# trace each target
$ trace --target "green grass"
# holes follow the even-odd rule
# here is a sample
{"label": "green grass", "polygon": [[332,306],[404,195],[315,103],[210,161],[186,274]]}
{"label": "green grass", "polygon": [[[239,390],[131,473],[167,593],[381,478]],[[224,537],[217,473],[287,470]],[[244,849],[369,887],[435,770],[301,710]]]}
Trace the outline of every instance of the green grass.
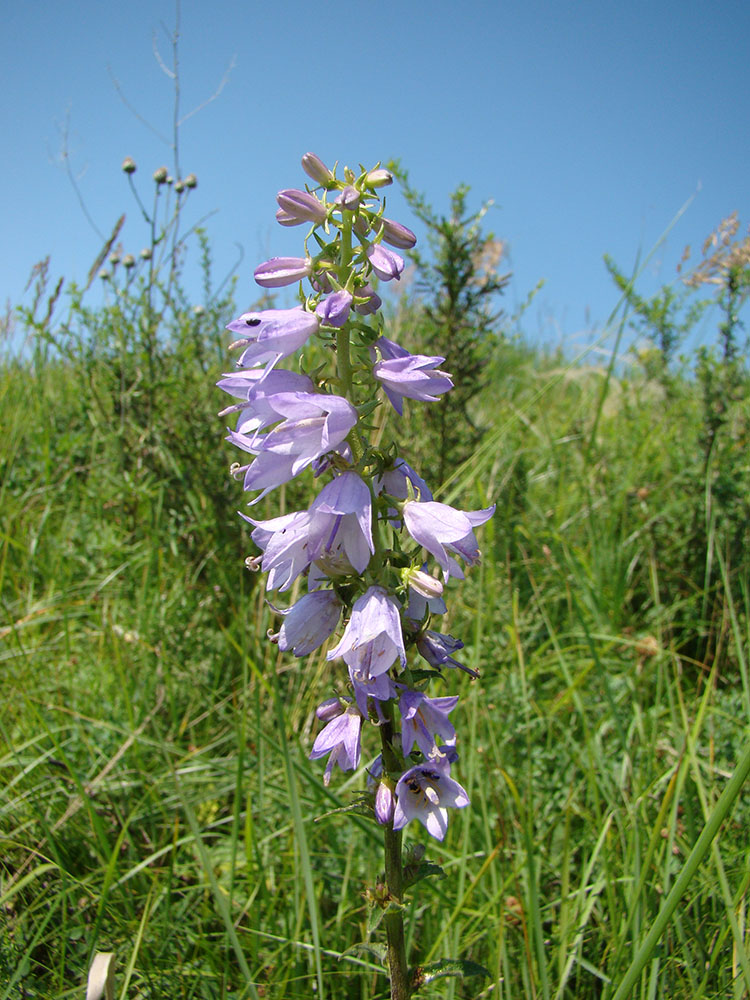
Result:
{"label": "green grass", "polygon": [[[236,513],[241,491],[229,478],[212,383],[224,366],[218,334],[202,356],[175,339],[158,345],[158,381],[147,387],[132,339],[111,348],[115,317],[100,315],[101,329],[91,343],[3,364],[0,381],[2,543],[0,547],[2,720],[0,724],[0,997],[80,997],[94,952],[116,952],[115,996],[126,998],[377,998],[388,993],[365,891],[375,885],[383,861],[379,829],[360,816],[340,812],[364,786],[364,770],[322,785],[320,767],[306,759],[316,731],[315,706],[331,693],[335,672],[321,652],[301,662],[280,656],[265,634],[272,621],[258,579],[242,566],[252,546]],[[750,991],[748,796],[730,776],[748,748],[750,605],[746,555],[731,547],[729,526],[710,505],[711,481],[700,479],[700,404],[689,379],[669,402],[640,377],[613,379],[591,440],[605,375],[505,343],[498,346],[490,385],[476,405],[489,432],[440,497],[469,509],[497,499],[499,513],[482,531],[483,564],[450,596],[449,631],[464,638],[478,681],[450,674],[446,688],[461,694],[455,720],[460,739],[459,775],[473,804],[453,817],[445,843],[427,842],[428,856],[447,874],[419,883],[408,903],[408,946],[412,963],[451,957],[482,963],[490,979],[438,979],[422,995],[452,998],[740,998]],[[302,481],[268,499],[266,510],[296,509],[310,484]],[[415,409],[401,431],[413,442],[414,465],[423,468]],[[426,842],[422,829],[408,828],[407,842]],[[696,536],[707,540],[702,551],[684,552]],[[714,823],[717,836],[704,844],[700,834]]]}

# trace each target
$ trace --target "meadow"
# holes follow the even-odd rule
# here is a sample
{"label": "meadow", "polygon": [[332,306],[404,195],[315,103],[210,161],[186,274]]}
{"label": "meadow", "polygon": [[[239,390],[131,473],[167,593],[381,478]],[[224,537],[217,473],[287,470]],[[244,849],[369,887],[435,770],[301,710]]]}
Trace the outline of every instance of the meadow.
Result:
{"label": "meadow", "polygon": [[[531,346],[522,336],[523,318],[503,314],[502,249],[457,191],[444,218],[410,195],[432,238],[415,265],[413,282],[389,308],[393,338],[447,357],[445,369],[462,372],[463,394],[389,419],[379,432],[404,443],[416,468],[440,468],[440,499],[472,510],[496,501],[498,513],[482,530],[482,565],[460,586],[452,585],[448,631],[463,636],[476,679],[450,676],[460,695],[461,777],[473,804],[455,814],[442,844],[409,826],[405,846],[422,843],[445,874],[420,881],[408,905],[407,946],[413,964],[457,957],[483,965],[488,976],[437,979],[419,993],[426,997],[584,999],[741,998],[750,993],[748,736],[750,721],[750,393],[740,314],[750,276],[735,230],[704,253],[708,277],[646,299],[611,265],[620,332],[638,329],[642,349],[607,368]],[[364,767],[325,788],[308,754],[319,726],[314,707],[332,691],[324,649],[298,662],[265,638],[274,621],[260,578],[243,566],[254,547],[236,512],[241,503],[214,383],[230,367],[225,326],[248,293],[246,279],[213,286],[210,245],[201,232],[187,234],[204,270],[200,308],[183,287],[183,240],[152,240],[151,255],[125,264],[116,233],[92,269],[91,282],[111,289],[103,298],[83,287],[58,287],[43,262],[0,363],[0,446],[2,718],[0,722],[0,999],[81,997],[95,952],[116,954],[115,996],[126,998],[378,998],[387,994],[373,894],[382,863],[379,829],[369,819],[342,811],[365,786]],[[720,303],[714,344],[679,357],[704,295]],[[304,475],[259,505],[264,518],[306,502],[312,483]]]}

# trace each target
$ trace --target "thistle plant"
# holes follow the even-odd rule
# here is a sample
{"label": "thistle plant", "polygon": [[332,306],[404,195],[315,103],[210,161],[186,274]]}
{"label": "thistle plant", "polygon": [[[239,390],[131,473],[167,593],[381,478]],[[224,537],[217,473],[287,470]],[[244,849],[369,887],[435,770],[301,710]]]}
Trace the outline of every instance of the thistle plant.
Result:
{"label": "thistle plant", "polygon": [[[375,446],[375,430],[384,405],[402,415],[404,399],[432,403],[454,386],[450,375],[439,367],[444,357],[411,354],[384,334],[385,325],[375,281],[399,280],[405,263],[397,251],[413,247],[417,239],[408,228],[387,218],[379,191],[393,180],[384,168],[332,171],[314,154],[306,153],[301,163],[313,186],[279,192],[277,219],[283,226],[308,226],[302,257],[274,257],[255,268],[255,281],[266,290],[299,284],[300,304],[292,308],[249,311],[228,325],[240,353],[236,369],[217,384],[236,400],[221,413],[234,419],[227,439],[249,457],[231,470],[251,495],[244,514],[259,554],[247,557],[247,567],[267,573],[266,590],[285,593],[304,575],[307,592],[289,608],[274,607],[282,623],[269,637],[282,651],[303,658],[331,640],[327,656],[340,676],[332,675],[332,695],[316,709],[321,728],[310,752],[311,759],[327,758],[323,779],[327,786],[336,767],[345,772],[360,767],[363,739],[372,738],[366,795],[358,804],[384,829],[385,879],[371,896],[385,923],[392,998],[409,998],[421,984],[440,974],[478,971],[467,962],[408,969],[402,908],[405,890],[426,873],[418,850],[402,858],[402,829],[416,819],[437,841],[445,837],[451,809],[467,808],[470,799],[452,771],[458,760],[456,731],[451,720],[458,696],[428,696],[429,683],[457,668],[477,676],[456,657],[464,643],[432,626],[446,611],[444,586],[481,558],[474,531],[491,517],[495,507],[466,512],[435,501],[428,485],[395,446]],[[310,467],[322,486],[308,508],[262,520],[253,516],[257,502]],[[336,364],[310,368],[305,349],[316,338]]]}

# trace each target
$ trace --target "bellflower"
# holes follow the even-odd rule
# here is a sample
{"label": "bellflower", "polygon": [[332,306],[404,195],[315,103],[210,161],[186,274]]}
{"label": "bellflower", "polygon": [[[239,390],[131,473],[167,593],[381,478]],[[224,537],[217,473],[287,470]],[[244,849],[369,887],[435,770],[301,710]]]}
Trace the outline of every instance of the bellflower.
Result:
{"label": "bellflower", "polygon": [[[300,574],[309,567],[310,561],[308,553],[310,517],[308,511],[300,511],[267,520],[255,520],[241,512],[241,517],[253,525],[255,529],[251,534],[252,540],[263,552],[260,568],[268,574],[266,590],[286,591]],[[257,560],[252,560],[253,569]]]}
{"label": "bellflower", "polygon": [[360,756],[360,734],[362,717],[355,705],[349,705],[342,709],[341,714],[328,723],[318,735],[309,756],[312,761],[330,752],[324,775],[324,784],[328,786],[334,764],[338,764],[343,772],[358,767]]}
{"label": "bellflower", "polygon": [[270,638],[278,642],[279,649],[283,651],[291,650],[296,657],[305,656],[314,651],[328,639],[338,625],[343,603],[333,590],[320,590],[305,595],[287,610],[277,612],[285,616],[279,632]]}
{"label": "bellflower", "polygon": [[315,393],[289,392],[267,397],[268,404],[282,421],[265,434],[256,433],[251,436],[230,432],[227,439],[246,451],[257,456],[245,471],[244,489],[264,491],[252,503],[259,501],[268,491],[292,479],[315,460],[340,445],[359,419],[354,405],[341,397]]}
{"label": "bellflower", "polygon": [[335,199],[336,204],[342,208],[353,211],[356,210],[359,205],[361,198],[360,192],[353,185],[346,185]]}
{"label": "bellflower", "polygon": [[269,288],[282,287],[296,282],[312,275],[312,262],[310,258],[285,257],[274,257],[261,264],[255,269],[254,276],[257,283],[263,287]]}
{"label": "bellflower", "polygon": [[303,311],[300,306],[292,309],[274,310],[276,309],[245,313],[228,325],[227,329],[238,335],[247,345],[237,362],[238,366],[247,367],[262,364],[271,361],[275,362],[292,354],[304,345],[311,335],[317,332],[320,321],[315,314]]}
{"label": "bellflower", "polygon": [[333,480],[321,491],[310,507],[310,542],[308,552],[311,561],[330,575],[357,573],[361,574],[365,569],[374,550],[372,531],[371,497],[369,489],[356,473],[347,470]]}
{"label": "bellflower", "polygon": [[[451,377],[437,366],[446,359],[438,356],[411,355],[405,352],[403,356],[379,360],[373,365],[373,375],[381,382],[389,400],[399,415],[403,413],[403,397],[424,401],[437,401],[438,396],[450,390],[454,386]],[[377,341],[375,347],[380,346]]]}
{"label": "bellflower", "polygon": [[432,757],[437,751],[436,735],[447,741],[455,741],[455,730],[447,715],[455,708],[458,702],[458,696],[429,698],[421,691],[405,690],[401,696],[399,705],[402,721],[402,750],[404,757],[408,756],[415,742],[426,758]]}
{"label": "bellflower", "polygon": [[400,777],[395,789],[396,799],[393,820],[393,830],[400,830],[413,819],[418,819],[432,836],[442,841],[446,833],[448,820],[447,808],[463,808],[470,804],[468,795],[461,785],[450,777],[448,757],[434,759],[409,769]]}
{"label": "bellflower", "polygon": [[221,411],[220,417],[236,411],[239,415],[235,431],[241,434],[248,435],[265,429],[278,421],[278,414],[271,404],[271,398],[282,392],[296,392],[313,393],[316,387],[307,376],[282,369],[247,369],[226,376],[217,384],[230,394],[245,400]]}
{"label": "bellflower", "polygon": [[381,714],[379,703],[389,701],[397,696],[396,686],[387,671],[374,676],[369,675],[367,664],[360,667],[356,666],[349,666],[348,671],[357,704],[363,716],[368,717],[368,698],[372,698],[375,704],[375,710],[380,718]]}
{"label": "bellflower", "polygon": [[407,501],[403,507],[403,518],[406,529],[413,539],[433,555],[443,569],[444,580],[451,576],[464,579],[463,571],[449,553],[456,553],[469,565],[477,564],[480,556],[473,528],[483,524],[494,514],[495,506],[479,511],[465,512],[454,509],[448,505],[432,501],[427,502]]}
{"label": "bellflower", "polygon": [[474,678],[479,677],[478,673],[453,657],[453,653],[463,648],[464,643],[450,635],[426,629],[419,634],[416,642],[417,650],[431,666],[439,668],[447,667],[460,669]]}
{"label": "bellflower", "polygon": [[406,664],[406,660],[398,604],[382,587],[372,586],[353,604],[351,616],[340,642],[328,654],[328,660],[342,657],[350,668],[369,677],[375,677],[386,672],[398,657],[403,668]]}
{"label": "bellflower", "polygon": [[367,247],[366,254],[372,269],[379,278],[386,281],[394,279],[399,280],[404,268],[404,260],[397,254],[380,244],[372,244]]}

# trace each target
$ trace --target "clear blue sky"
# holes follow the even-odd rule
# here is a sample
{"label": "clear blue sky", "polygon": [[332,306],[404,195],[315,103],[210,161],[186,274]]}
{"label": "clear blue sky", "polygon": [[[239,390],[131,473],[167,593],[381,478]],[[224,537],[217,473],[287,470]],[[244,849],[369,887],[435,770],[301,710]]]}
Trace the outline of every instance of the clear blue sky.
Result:
{"label": "clear blue sky", "polygon": [[[497,205],[488,218],[494,233],[509,242],[514,280],[506,304],[511,310],[542,277],[547,282],[524,322],[535,339],[572,349],[603,325],[617,297],[601,260],[606,251],[626,270],[657,238],[691,194],[699,193],[643,276],[645,293],[672,279],[684,244],[698,246],[719,221],[736,208],[745,227],[750,219],[750,131],[746,120],[750,90],[750,4],[621,0],[562,2],[351,0],[347,4],[182,0],[180,46],[183,114],[212,95],[233,59],[235,63],[220,97],[185,123],[180,133],[183,170],[198,175],[199,187],[191,198],[192,219],[217,210],[207,223],[219,272],[230,266],[239,241],[245,250],[237,298],[241,307],[256,295],[251,268],[267,255],[296,252],[300,230],[283,230],[274,223],[276,190],[304,184],[298,158],[311,149],[327,161],[357,164],[398,157],[436,209],[447,208],[449,194],[460,181],[471,185],[473,205],[492,197]],[[147,239],[119,166],[126,154],[138,162],[137,180],[145,194],[153,168],[171,164],[169,148],[131,114],[118,96],[112,76],[134,108],[169,137],[173,90],[151,52],[154,31],[165,59],[171,59],[167,33],[175,25],[175,0],[79,0],[74,4],[32,0],[4,6],[0,44],[5,83],[0,105],[4,152],[0,165],[2,227],[0,299],[19,301],[31,265],[51,253],[53,273],[83,280],[100,245],[60,164],[61,134],[67,120],[70,161],[88,210],[103,233],[126,211],[125,250],[137,252]],[[387,213],[409,224],[409,216],[395,194]]]}

